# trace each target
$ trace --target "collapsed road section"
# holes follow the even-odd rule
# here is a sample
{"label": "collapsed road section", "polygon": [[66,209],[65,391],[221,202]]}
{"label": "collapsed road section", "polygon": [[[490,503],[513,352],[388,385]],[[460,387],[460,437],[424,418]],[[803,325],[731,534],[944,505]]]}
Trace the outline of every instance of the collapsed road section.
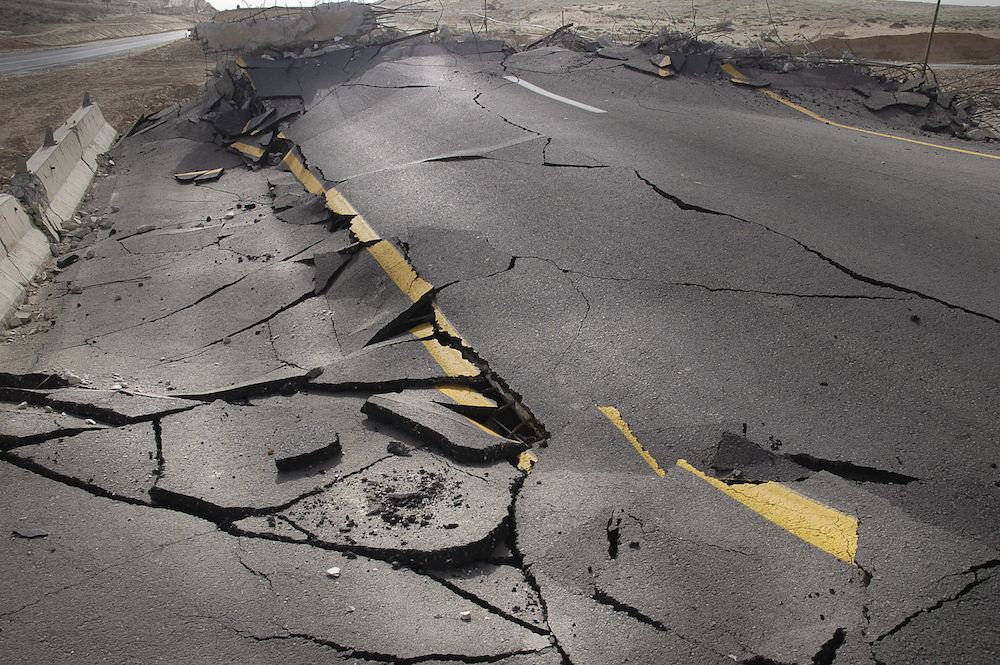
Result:
{"label": "collapsed road section", "polygon": [[[81,506],[128,505],[141,529],[151,508],[209,521],[236,557],[211,564],[245,581],[242,593],[276,617],[276,624],[234,627],[241,639],[302,641],[335,656],[395,662],[438,660],[493,662],[532,653],[537,662],[559,662],[534,584],[519,567],[511,517],[513,501],[547,433],[514,393],[465,342],[434,303],[435,288],[420,279],[395,244],[378,236],[359,216],[334,208],[279,131],[288,114],[263,108],[246,79],[227,70],[209,95],[143,119],[108,156],[84,213],[106,221],[91,244],[79,247],[46,287],[59,306],[55,324],[4,348],[2,459],[38,476],[33,480],[5,467],[6,486],[53,481],[88,493]],[[2,609],[7,622],[19,626],[48,595]],[[265,149],[257,156],[246,145],[255,141]],[[192,613],[220,616],[207,605]],[[54,542],[57,529],[50,526],[43,536]],[[156,527],[170,540],[173,526]],[[330,608],[320,613],[311,597]]]}
{"label": "collapsed road section", "polygon": [[[249,57],[217,74],[204,97],[144,118],[109,155],[85,214],[100,219],[95,238],[45,286],[59,309],[52,327],[2,347],[5,429],[0,430],[4,512],[19,518],[2,565],[16,587],[0,608],[5,636],[42,662],[58,647],[97,654],[109,639],[121,645],[123,663],[170,631],[172,659],[240,658],[247,662],[503,662],[509,665],[625,662],[788,663],[903,662],[913,636],[939,620],[954,628],[968,603],[989,604],[999,558],[994,549],[913,518],[895,506],[901,490],[923,491],[938,468],[889,459],[822,389],[715,368],[737,364],[696,347],[717,337],[779,374],[788,365],[767,354],[784,343],[847,386],[860,379],[811,348],[787,320],[806,330],[862,313],[876,325],[906,309],[909,326],[921,326],[915,302],[959,318],[971,339],[996,323],[976,310],[851,272],[793,236],[667,192],[664,177],[651,163],[615,165],[620,156],[584,123],[625,116],[613,96],[587,100],[619,115],[565,105],[581,93],[563,80],[578,74],[587,86],[622,79],[631,105],[667,104],[648,87],[687,72],[691,90],[746,110],[758,100],[754,89],[733,87],[712,54],[603,47],[597,55],[564,49],[560,38],[514,56],[503,42],[403,40],[391,45],[318,49],[306,57]],[[845,554],[835,555],[730,499],[772,489],[779,482],[845,513]],[[820,434],[813,423],[765,449],[722,421],[736,411],[712,390],[789,423],[834,417],[842,429]],[[38,645],[37,626],[49,630],[98,595],[96,630]],[[593,403],[611,397],[631,402],[636,456]],[[531,114],[534,90],[508,84],[507,76],[544,82],[546,113]],[[752,391],[776,393],[800,412],[797,420]],[[621,340],[600,372],[589,368],[610,339]],[[666,256],[663,284],[650,276],[649,255]],[[494,180],[446,189],[479,169]],[[631,289],[646,299],[629,312],[617,307]],[[668,341],[653,349],[643,337],[664,330]],[[557,242],[542,232],[567,218]],[[745,323],[778,311],[761,331]],[[566,137],[577,132],[596,140],[584,147]],[[543,171],[556,185],[532,190]],[[674,452],[699,462],[669,465]],[[127,629],[110,617],[136,616]],[[899,427],[895,410],[882,431]]]}

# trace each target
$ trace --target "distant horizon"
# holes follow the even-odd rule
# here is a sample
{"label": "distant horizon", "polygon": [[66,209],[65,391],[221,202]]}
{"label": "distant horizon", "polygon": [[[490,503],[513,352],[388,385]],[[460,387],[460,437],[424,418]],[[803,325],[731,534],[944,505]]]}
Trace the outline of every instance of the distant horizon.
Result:
{"label": "distant horizon", "polygon": [[[218,11],[234,9],[238,6],[245,8],[257,8],[277,5],[285,7],[312,7],[328,0],[278,0],[277,4],[275,0],[207,0]],[[1000,0],[942,0],[942,4],[950,5],[976,7],[1000,7]],[[900,0],[933,4],[938,0]],[[376,0],[353,0],[357,2],[373,2]]]}

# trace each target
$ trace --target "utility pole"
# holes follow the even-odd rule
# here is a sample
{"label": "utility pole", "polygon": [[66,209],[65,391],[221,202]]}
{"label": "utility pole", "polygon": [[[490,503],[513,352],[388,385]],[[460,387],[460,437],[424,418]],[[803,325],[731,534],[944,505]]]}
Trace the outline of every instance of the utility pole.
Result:
{"label": "utility pole", "polygon": [[936,25],[941,4],[941,0],[937,0],[937,3],[927,44],[922,70],[925,77],[928,67],[929,56]]}

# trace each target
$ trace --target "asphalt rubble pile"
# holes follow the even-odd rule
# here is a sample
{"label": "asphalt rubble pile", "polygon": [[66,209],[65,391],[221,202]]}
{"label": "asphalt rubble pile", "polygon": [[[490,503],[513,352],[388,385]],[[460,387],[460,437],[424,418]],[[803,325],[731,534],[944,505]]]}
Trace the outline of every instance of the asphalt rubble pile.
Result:
{"label": "asphalt rubble pile", "polygon": [[874,62],[862,62],[855,58],[832,59],[817,53],[799,56],[765,50],[759,47],[742,47],[699,39],[691,34],[667,28],[635,45],[616,45],[610,35],[601,35],[595,40],[579,35],[569,23],[525,48],[559,47],[621,61],[629,68],[658,76],[719,74],[719,65],[729,63],[756,74],[745,81],[733,82],[760,86],[780,86],[780,78],[760,78],[772,74],[787,74],[803,70],[846,70],[863,76],[865,81],[852,87],[866,109],[880,117],[893,109],[904,111],[912,117],[910,124],[915,129],[973,141],[1000,140],[1000,133],[976,120],[977,113],[984,110],[973,96],[956,90],[941,90],[934,81],[932,70],[925,76],[919,66],[903,66]]}

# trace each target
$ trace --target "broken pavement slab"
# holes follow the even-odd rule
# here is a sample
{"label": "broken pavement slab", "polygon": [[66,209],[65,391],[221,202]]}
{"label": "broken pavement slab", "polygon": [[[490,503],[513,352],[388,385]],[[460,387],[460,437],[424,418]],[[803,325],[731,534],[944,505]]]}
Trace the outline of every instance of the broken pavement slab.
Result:
{"label": "broken pavement slab", "polygon": [[[220,400],[185,413],[164,417],[161,427],[162,452],[164,472],[151,494],[155,502],[219,520],[275,510],[334,482],[337,477],[354,473],[387,456],[385,449],[388,438],[364,426],[359,410],[364,398],[348,395],[300,394],[256,398],[244,405],[230,404]],[[299,441],[328,442],[330,431],[338,432],[341,452],[298,469],[276,473],[274,455],[283,453],[282,445]]]}
{"label": "broken pavement slab", "polygon": [[329,424],[324,423],[301,428],[297,428],[276,440],[272,449],[275,466],[279,472],[287,472],[300,469],[329,460],[341,454],[342,450],[338,433],[331,431]]}
{"label": "broken pavement slab", "polygon": [[69,436],[89,430],[103,429],[108,426],[91,419],[63,413],[45,407],[24,403],[18,405],[7,403],[0,403],[0,450],[8,450],[22,446],[35,444],[54,438]]}
{"label": "broken pavement slab", "polygon": [[[239,560],[249,569],[268,581],[274,593],[274,604],[284,608],[279,614],[280,626],[289,633],[315,635],[360,653],[379,654],[378,660],[409,662],[432,662],[436,658],[449,662],[503,662],[502,657],[541,651],[551,648],[548,638],[481,607],[431,578],[383,561],[345,555],[308,546],[276,543],[258,539],[240,539]],[[341,569],[338,577],[328,576],[325,571],[333,567]],[[462,621],[462,612],[469,612],[470,621]]]}
{"label": "broken pavement slab", "polygon": [[43,393],[38,391],[33,397],[58,410],[70,412],[81,416],[98,418],[106,422],[118,425],[133,423],[187,410],[197,406],[200,402],[161,395],[151,395],[129,392],[125,389],[96,389],[66,388]]}
{"label": "broken pavement slab", "polygon": [[864,104],[867,108],[873,111],[878,111],[893,106],[900,106],[916,108],[926,108],[930,102],[930,98],[926,95],[912,92],[895,92],[876,90],[869,95]]}
{"label": "broken pavement slab", "polygon": [[[864,578],[862,571],[798,539],[733,502],[678,467],[671,467],[663,481],[629,497],[622,505],[592,519],[590,529],[604,529],[607,548],[602,559],[589,562],[594,572],[594,600],[680,635],[701,636],[705,646],[745,662],[757,656],[774,662],[806,663],[831,640],[847,631],[857,636],[863,628]],[[646,593],[649,583],[659,589],[656,594]]]}
{"label": "broken pavement slab", "polygon": [[[9,537],[0,540],[0,571],[7,581],[7,592],[0,599],[5,641],[18,645],[18,653],[37,662],[52,662],[68,651],[91,663],[114,653],[131,662],[143,661],[165,628],[176,634],[169,647],[170,656],[193,662],[220,661],[312,663],[338,661],[342,653],[376,655],[381,662],[404,659],[422,663],[433,659],[499,662],[510,654],[531,654],[551,648],[547,638],[481,608],[431,578],[381,562],[300,545],[232,536],[200,519],[174,512],[107,500],[6,465],[0,468],[0,485],[11,490],[0,495],[0,512],[25,518],[15,528],[42,528],[50,534],[42,542]],[[65,630],[84,615],[101,630]],[[335,581],[323,573],[333,565],[343,572]],[[460,621],[461,611],[472,611],[472,622]]]}
{"label": "broken pavement slab", "polygon": [[149,503],[149,493],[160,472],[155,429],[151,423],[140,423],[114,428],[84,432],[71,436],[64,436],[33,445],[20,447],[8,453],[8,461],[72,485],[84,486],[92,493],[134,503]]}
{"label": "broken pavement slab", "polygon": [[755,443],[741,436],[724,431],[713,455],[710,465],[719,478],[728,481],[744,482],[791,481],[800,480],[811,475],[811,471],[791,460],[764,449]]}
{"label": "broken pavement slab", "polygon": [[456,465],[427,451],[414,448],[409,456],[389,455],[357,474],[335,481],[320,492],[305,497],[277,515],[311,536],[312,542],[389,561],[398,560],[420,565],[446,566],[487,556],[507,534],[509,511],[513,496],[524,475],[507,462],[488,465]]}
{"label": "broken pavement slab", "polygon": [[323,372],[311,381],[312,385],[325,390],[370,390],[375,391],[396,390],[417,386],[428,386],[446,382],[457,382],[464,378],[472,382],[476,377],[451,377],[434,359],[420,340],[408,335],[409,339],[399,338],[368,346],[323,366]]}
{"label": "broken pavement slab", "polygon": [[[919,521],[894,506],[891,502],[865,490],[861,485],[845,481],[823,471],[794,486],[817,500],[832,505],[855,505],[859,524],[859,548],[856,558],[858,566],[870,577],[866,583],[868,620],[867,636],[878,654],[880,646],[889,636],[905,635],[906,629],[916,617],[936,611],[945,604],[961,598],[976,586],[996,577],[1000,570],[1000,552],[977,542]],[[965,647],[953,635],[942,636],[941,645],[947,645],[947,653],[956,654]]]}
{"label": "broken pavement slab", "polygon": [[421,307],[425,298],[415,303],[396,283],[370,251],[364,251],[354,254],[346,265],[342,267],[325,293],[325,297],[330,309],[337,314],[332,324],[342,353],[351,354],[366,346],[404,332],[414,325],[409,320]]}
{"label": "broken pavement slab", "polygon": [[445,406],[418,396],[409,395],[405,393],[373,395],[366,402],[361,411],[375,419],[386,422],[411,433],[421,440],[439,449],[444,454],[458,461],[475,462],[494,461],[512,457],[528,448],[527,444],[502,437],[489,431]]}

